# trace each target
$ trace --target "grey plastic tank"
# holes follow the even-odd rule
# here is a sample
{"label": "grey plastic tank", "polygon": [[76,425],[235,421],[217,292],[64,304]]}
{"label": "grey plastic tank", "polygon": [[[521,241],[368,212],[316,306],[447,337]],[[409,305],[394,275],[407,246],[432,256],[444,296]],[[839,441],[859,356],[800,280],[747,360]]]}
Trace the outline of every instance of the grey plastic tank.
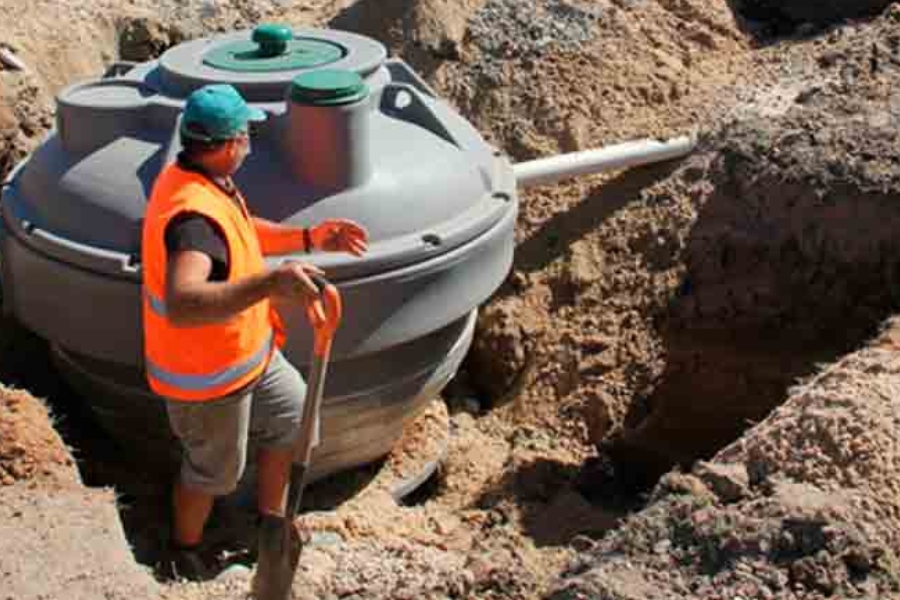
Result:
{"label": "grey plastic tank", "polygon": [[[323,268],[345,298],[346,318],[336,339],[323,413],[323,442],[313,458],[316,477],[368,462],[386,454],[399,436],[404,421],[436,395],[456,371],[471,342],[476,309],[501,283],[511,266],[517,199],[513,166],[429,88],[403,61],[387,59],[385,48],[375,40],[334,30],[294,29],[283,42],[266,38],[266,29],[192,41],[170,49],[157,61],[117,67],[103,78],[74,85],[57,95],[57,126],[35,153],[12,173],[2,190],[0,242],[4,310],[51,343],[57,364],[114,435],[131,447],[161,457],[174,451],[161,402],[148,391],[143,377],[139,240],[145,207],[155,176],[179,153],[178,120],[187,94],[204,84],[224,82],[235,85],[248,101],[270,115],[253,138],[253,152],[236,178],[254,213],[275,221],[305,226],[332,217],[356,219],[370,231],[370,252],[363,259],[329,253],[298,256]],[[304,370],[312,336],[298,307],[280,307],[290,333],[285,355]]]}

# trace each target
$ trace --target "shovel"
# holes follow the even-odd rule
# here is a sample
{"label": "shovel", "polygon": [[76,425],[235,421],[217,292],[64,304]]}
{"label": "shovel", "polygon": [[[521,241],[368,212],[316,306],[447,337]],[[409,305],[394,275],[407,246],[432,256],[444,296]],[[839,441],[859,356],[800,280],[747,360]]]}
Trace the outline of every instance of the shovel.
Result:
{"label": "shovel", "polygon": [[291,467],[285,517],[265,516],[260,526],[256,575],[253,582],[253,591],[257,600],[288,600],[291,596],[291,587],[302,549],[302,542],[294,526],[294,519],[298,513],[313,448],[319,444],[319,414],[333,337],[340,323],[342,312],[341,298],[336,287],[320,276],[312,276],[320,291],[320,298],[308,306],[307,315],[314,329],[314,346],[299,436],[295,446],[294,459]]}

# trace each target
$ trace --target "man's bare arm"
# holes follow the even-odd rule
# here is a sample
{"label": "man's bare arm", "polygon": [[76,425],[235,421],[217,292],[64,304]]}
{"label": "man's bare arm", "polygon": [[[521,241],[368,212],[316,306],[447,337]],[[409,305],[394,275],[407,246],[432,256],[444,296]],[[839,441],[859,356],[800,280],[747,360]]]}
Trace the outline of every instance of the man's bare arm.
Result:
{"label": "man's bare arm", "polygon": [[178,251],[172,255],[167,268],[166,299],[167,316],[174,325],[182,327],[198,326],[225,320],[268,297],[275,296],[296,300],[304,303],[318,294],[318,290],[307,274],[311,272],[320,273],[316,268],[296,262],[287,262],[274,269],[255,274],[234,282],[212,282],[208,280],[212,267],[212,260],[208,255],[194,250]]}

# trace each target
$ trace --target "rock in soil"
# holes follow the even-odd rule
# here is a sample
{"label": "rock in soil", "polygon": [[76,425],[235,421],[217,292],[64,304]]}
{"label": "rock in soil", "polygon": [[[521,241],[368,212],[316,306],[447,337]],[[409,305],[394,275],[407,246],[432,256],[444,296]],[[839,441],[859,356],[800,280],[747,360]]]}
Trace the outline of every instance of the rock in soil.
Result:
{"label": "rock in soil", "polygon": [[726,503],[735,502],[749,495],[749,479],[745,466],[741,464],[722,464],[699,461],[694,468],[693,473],[714,492],[721,502]]}

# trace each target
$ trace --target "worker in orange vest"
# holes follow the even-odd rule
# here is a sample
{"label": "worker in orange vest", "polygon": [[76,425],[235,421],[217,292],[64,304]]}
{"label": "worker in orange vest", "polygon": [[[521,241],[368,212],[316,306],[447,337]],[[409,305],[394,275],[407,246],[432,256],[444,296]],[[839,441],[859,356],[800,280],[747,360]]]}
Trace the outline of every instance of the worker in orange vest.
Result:
{"label": "worker in orange vest", "polygon": [[165,167],[155,181],[146,213],[142,234],[143,302],[146,374],[150,387],[165,400],[169,421],[184,450],[181,471],[173,493],[173,517],[170,553],[163,566],[182,577],[201,579],[210,575],[199,550],[214,498],[234,491],[245,467],[248,437],[252,433],[258,440],[258,509],[262,520],[283,515],[292,450],[302,413],[305,385],[299,373],[279,352],[284,339],[281,323],[269,300],[281,299],[302,307],[319,295],[309,273],[321,273],[313,266],[291,260],[269,269],[262,257],[315,250],[348,252],[359,257],[367,250],[367,231],[351,221],[334,219],[309,228],[280,225],[251,215],[232,178],[250,152],[249,123],[266,119],[263,111],[250,107],[231,85],[208,85],[192,93],[187,100],[180,129],[183,149],[176,162]]}

